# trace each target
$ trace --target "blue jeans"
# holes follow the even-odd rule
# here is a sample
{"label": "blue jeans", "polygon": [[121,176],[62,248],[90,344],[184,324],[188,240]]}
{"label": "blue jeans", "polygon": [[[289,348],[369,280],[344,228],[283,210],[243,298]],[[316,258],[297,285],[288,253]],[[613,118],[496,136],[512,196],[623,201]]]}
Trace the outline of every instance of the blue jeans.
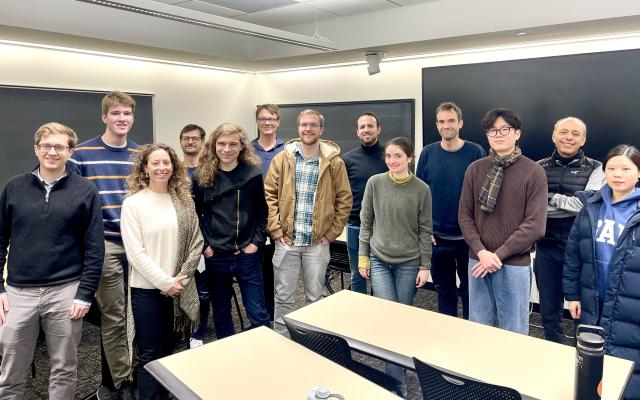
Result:
{"label": "blue jeans", "polygon": [[359,274],[358,267],[359,236],[360,229],[360,225],[353,225],[348,223],[346,226],[347,232],[347,241],[348,255],[351,272],[351,290],[361,293],[366,294],[367,288],[366,280]]}
{"label": "blue jeans", "polygon": [[270,318],[265,304],[262,273],[260,261],[261,253],[257,252],[248,254],[241,252],[236,255],[214,255],[205,261],[206,268],[209,278],[209,288],[212,300],[214,325],[216,330],[216,335],[218,339],[230,336],[235,334],[231,313],[231,302],[233,287],[233,278],[235,277],[240,289],[245,310],[253,328],[261,326],[270,327]]}
{"label": "blue jeans", "polygon": [[[435,288],[438,294],[438,311],[446,315],[457,316],[458,294],[462,298],[463,312],[463,318],[468,320],[469,316],[468,271],[469,250],[468,246],[464,240],[450,240],[436,237],[436,245],[432,246],[431,274]],[[458,290],[456,279],[456,271],[460,282],[460,286]]]}
{"label": "blue jeans", "polygon": [[[413,305],[413,301],[417,290],[416,286],[416,279],[418,272],[418,266],[404,266],[400,267],[386,263],[370,254],[371,265],[370,276],[373,295],[377,297],[408,305]],[[385,363],[385,372],[389,375],[397,379],[402,383],[399,389],[403,396],[407,396],[407,389],[405,379],[405,369],[395,364],[389,363]]]}
{"label": "blue jeans", "polygon": [[529,305],[531,286],[531,272],[529,266],[503,265],[501,269],[482,278],[474,278],[472,274],[471,269],[479,260],[469,259],[469,287],[470,307],[469,320],[494,327],[497,319],[502,329],[528,335],[529,323]]}

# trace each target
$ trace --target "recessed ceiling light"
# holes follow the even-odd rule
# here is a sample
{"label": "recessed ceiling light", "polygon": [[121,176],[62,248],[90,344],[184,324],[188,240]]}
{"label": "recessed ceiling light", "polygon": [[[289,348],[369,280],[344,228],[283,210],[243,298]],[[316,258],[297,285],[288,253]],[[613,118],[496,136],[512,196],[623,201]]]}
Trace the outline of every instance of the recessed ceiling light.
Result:
{"label": "recessed ceiling light", "polygon": [[522,36],[527,35],[527,32],[523,31],[519,31],[521,32],[517,32],[516,35],[518,36]]}

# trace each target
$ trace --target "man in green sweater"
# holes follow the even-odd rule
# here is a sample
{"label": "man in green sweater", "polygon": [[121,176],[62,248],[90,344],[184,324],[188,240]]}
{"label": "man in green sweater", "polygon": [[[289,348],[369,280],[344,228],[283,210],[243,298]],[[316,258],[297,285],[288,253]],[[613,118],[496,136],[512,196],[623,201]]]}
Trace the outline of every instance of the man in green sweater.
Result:
{"label": "man in green sweater", "polygon": [[522,121],[518,114],[511,110],[498,108],[487,112],[482,121],[491,148],[489,156],[476,161],[470,165],[465,174],[459,210],[459,223],[465,240],[470,248],[469,271],[469,320],[492,326],[498,321],[503,329],[528,335],[528,309],[531,283],[530,256],[536,241],[544,235],[546,222],[547,190],[546,174],[541,166],[523,155],[517,144],[521,134]]}

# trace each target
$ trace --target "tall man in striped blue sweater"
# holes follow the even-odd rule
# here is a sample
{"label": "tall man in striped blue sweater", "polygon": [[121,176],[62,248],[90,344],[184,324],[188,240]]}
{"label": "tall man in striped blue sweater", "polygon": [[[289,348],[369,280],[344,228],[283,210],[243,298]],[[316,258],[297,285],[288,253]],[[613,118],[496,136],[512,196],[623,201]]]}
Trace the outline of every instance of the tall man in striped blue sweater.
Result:
{"label": "tall man in striped blue sweater", "polygon": [[[131,369],[126,337],[125,298],[126,273],[129,269],[120,231],[120,212],[126,191],[125,180],[133,164],[130,157],[137,152],[138,145],[127,137],[134,121],[135,100],[126,93],[115,91],[106,95],[102,101],[102,121],[107,127],[102,135],[80,144],[77,148],[70,161],[77,173],[95,184],[99,192],[102,208],[105,242],[105,256],[100,283],[96,293],[96,301],[101,313],[101,333],[103,350],[118,398],[130,398],[133,393],[129,380]],[[107,393],[104,386],[111,386],[105,380],[103,370],[103,386],[97,391],[98,398],[106,398]]]}

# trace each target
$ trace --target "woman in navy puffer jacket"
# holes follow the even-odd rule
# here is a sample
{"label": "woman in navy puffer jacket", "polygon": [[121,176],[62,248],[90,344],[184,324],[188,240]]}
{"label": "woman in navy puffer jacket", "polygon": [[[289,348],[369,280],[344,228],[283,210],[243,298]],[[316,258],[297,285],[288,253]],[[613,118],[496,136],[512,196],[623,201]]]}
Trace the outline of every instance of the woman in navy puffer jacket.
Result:
{"label": "woman in navy puffer jacket", "polygon": [[588,191],[576,193],[584,205],[573,225],[566,248],[563,282],[564,297],[569,303],[569,309],[574,319],[579,319],[581,324],[598,325],[605,329],[605,353],[614,356],[634,361],[636,365],[624,395],[625,400],[640,400],[640,190],[638,186],[640,179],[640,151],[631,145],[620,145],[608,152],[603,165],[607,183],[600,191]]}

